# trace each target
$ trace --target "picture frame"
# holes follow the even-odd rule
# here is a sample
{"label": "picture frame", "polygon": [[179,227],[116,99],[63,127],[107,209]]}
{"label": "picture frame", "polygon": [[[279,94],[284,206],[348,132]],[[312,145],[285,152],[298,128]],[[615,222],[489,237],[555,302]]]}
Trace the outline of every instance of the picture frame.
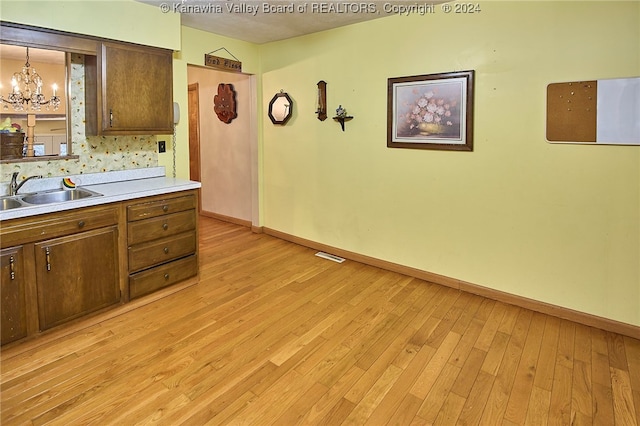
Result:
{"label": "picture frame", "polygon": [[388,79],[387,132],[387,148],[397,148],[464,151],[473,151],[474,70],[401,77]]}

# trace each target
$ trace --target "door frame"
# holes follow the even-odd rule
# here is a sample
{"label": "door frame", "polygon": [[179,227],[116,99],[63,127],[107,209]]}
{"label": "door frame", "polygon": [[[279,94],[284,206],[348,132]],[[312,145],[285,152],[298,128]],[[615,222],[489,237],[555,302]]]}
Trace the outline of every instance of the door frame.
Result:
{"label": "door frame", "polygon": [[[250,131],[251,193],[251,229],[255,232],[262,232],[260,212],[260,181],[261,171],[259,165],[259,136],[258,132],[259,128],[259,105],[257,76],[254,74],[240,73],[249,78],[249,84],[251,88]],[[200,178],[201,163],[200,148],[199,111],[197,117],[198,122],[197,155],[197,160],[194,165],[198,170],[198,175]],[[188,137],[189,141],[189,162],[191,171],[191,150],[196,148],[192,146],[190,131],[187,129],[189,133]],[[187,64],[187,79],[189,72],[189,68],[203,68],[211,70],[211,68],[193,64]],[[187,96],[189,99],[190,93],[190,86],[199,84],[197,82],[189,84],[187,81]],[[199,86],[196,91],[198,98],[198,109],[199,107]],[[190,110],[187,115],[191,116]]]}

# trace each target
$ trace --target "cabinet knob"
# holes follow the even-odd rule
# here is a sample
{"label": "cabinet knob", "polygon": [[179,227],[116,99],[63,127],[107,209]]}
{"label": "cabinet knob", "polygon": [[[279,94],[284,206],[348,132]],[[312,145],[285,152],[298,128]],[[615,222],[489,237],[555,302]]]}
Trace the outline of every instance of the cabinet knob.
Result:
{"label": "cabinet knob", "polygon": [[165,230],[165,232],[168,228],[169,227],[167,223],[164,223],[162,226],[163,230]]}
{"label": "cabinet knob", "polygon": [[166,212],[169,210],[169,206],[167,205],[163,205],[162,209],[165,213]]}
{"label": "cabinet knob", "polygon": [[169,253],[169,248],[167,247],[166,246],[163,250],[164,253],[167,254]]}
{"label": "cabinet knob", "polygon": [[170,274],[166,273],[164,275],[164,279],[167,280],[168,280],[170,276],[168,275]]}
{"label": "cabinet knob", "polygon": [[78,223],[78,227],[81,228],[83,228],[85,226],[85,222],[82,220],[81,219]]}

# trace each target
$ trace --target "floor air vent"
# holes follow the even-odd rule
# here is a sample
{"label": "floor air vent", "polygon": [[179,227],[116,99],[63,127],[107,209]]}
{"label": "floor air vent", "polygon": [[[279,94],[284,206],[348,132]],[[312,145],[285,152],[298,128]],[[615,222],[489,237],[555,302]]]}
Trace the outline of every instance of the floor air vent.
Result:
{"label": "floor air vent", "polygon": [[345,261],[345,259],[340,257],[323,252],[320,252],[316,253],[316,256],[333,261],[339,263],[341,263]]}

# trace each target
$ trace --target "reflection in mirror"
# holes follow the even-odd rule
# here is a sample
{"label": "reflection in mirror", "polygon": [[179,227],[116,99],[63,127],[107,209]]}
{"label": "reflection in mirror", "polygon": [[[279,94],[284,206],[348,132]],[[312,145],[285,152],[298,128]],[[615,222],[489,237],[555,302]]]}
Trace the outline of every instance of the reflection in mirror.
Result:
{"label": "reflection in mirror", "polygon": [[292,114],[293,103],[291,99],[288,94],[282,91],[276,94],[272,99],[269,104],[269,112],[268,114],[273,124],[279,124],[284,125],[290,118]]}
{"label": "reflection in mirror", "polygon": [[[30,124],[33,129],[33,156],[65,156],[69,154],[67,109],[68,101],[66,92],[67,68],[67,53],[59,51],[29,48],[27,58],[27,48],[23,46],[0,44],[0,94],[3,99],[0,109],[0,125],[8,121],[13,128],[19,127],[26,135]],[[20,90],[20,84],[24,85],[21,75],[27,63],[29,64],[29,75],[32,76],[35,68],[36,77],[31,87],[38,91],[38,86],[44,100],[49,100],[56,96],[60,99],[59,107],[55,108],[50,104],[44,104],[37,110],[32,109],[32,102],[23,102],[23,110],[9,102],[11,94]],[[28,90],[22,90],[25,95]]]}

